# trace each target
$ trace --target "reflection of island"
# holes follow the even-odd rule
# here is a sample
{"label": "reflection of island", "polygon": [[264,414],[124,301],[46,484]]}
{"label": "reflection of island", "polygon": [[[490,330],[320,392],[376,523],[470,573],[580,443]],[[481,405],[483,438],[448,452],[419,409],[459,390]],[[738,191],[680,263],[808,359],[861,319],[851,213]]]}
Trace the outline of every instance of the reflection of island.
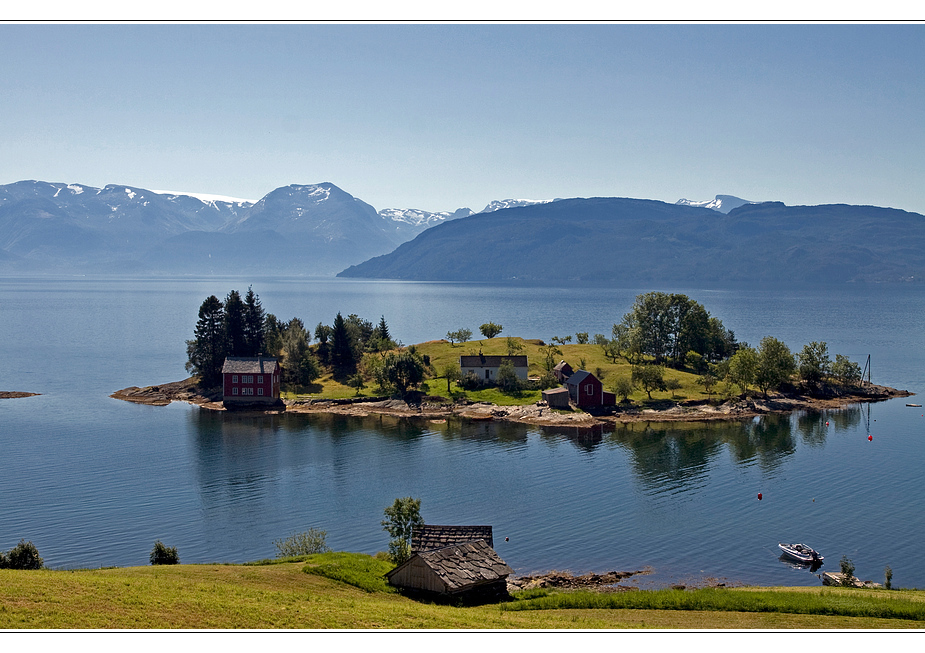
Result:
{"label": "reflection of island", "polygon": [[33,396],[39,396],[39,393],[24,392],[8,391],[0,391],[0,399],[15,398],[21,398]]}
{"label": "reflection of island", "polygon": [[840,432],[859,425],[862,415],[861,407],[853,406],[845,409],[823,412],[805,412],[792,415],[769,415],[741,422],[633,423],[618,425],[607,438],[628,451],[632,465],[642,480],[652,487],[662,487],[665,483],[683,485],[704,476],[710,462],[727,448],[737,464],[745,464],[753,461],[764,470],[773,470],[796,451],[795,436],[799,436],[806,445],[816,447],[823,445],[830,428]]}

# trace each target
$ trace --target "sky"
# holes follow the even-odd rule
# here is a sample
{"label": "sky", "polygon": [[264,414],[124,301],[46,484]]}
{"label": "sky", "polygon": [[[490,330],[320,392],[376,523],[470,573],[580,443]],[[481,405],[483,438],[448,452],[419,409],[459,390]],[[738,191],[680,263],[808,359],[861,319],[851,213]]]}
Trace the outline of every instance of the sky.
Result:
{"label": "sky", "polygon": [[664,200],[707,200],[724,193],[755,201],[779,200],[789,205],[839,203],[885,206],[925,213],[925,24],[558,24],[290,24],[94,24],[0,23],[0,185],[26,179],[100,186],[111,184],[257,199],[282,185],[330,182],[375,207],[451,211],[464,206],[479,211],[491,200],[610,196]]}

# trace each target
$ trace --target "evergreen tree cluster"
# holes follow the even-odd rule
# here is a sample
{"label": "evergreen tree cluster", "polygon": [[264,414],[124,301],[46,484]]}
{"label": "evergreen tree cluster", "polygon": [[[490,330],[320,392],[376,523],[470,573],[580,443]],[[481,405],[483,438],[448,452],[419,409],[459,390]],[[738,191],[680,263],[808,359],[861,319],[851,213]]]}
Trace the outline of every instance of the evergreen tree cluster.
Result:
{"label": "evergreen tree cluster", "polygon": [[[389,351],[397,347],[383,315],[377,325],[354,314],[345,318],[338,312],[331,327],[320,322],[312,333],[297,316],[287,321],[265,312],[259,298],[251,286],[243,298],[237,290],[230,291],[223,301],[213,295],[205,299],[200,307],[193,339],[187,341],[187,371],[200,377],[200,384],[208,389],[221,383],[221,372],[226,356],[252,357],[263,354],[277,358],[281,363],[283,383],[299,386],[309,385],[321,376],[325,365],[340,374],[356,374],[365,353]],[[317,343],[311,347],[313,335]]]}
{"label": "evergreen tree cluster", "polygon": [[221,382],[221,370],[226,356],[256,356],[263,353],[266,342],[266,316],[258,296],[250,286],[243,300],[237,290],[231,290],[223,302],[213,295],[205,299],[200,307],[193,340],[187,340],[188,361],[186,365],[187,372],[200,376],[200,383],[205,387],[213,387]]}

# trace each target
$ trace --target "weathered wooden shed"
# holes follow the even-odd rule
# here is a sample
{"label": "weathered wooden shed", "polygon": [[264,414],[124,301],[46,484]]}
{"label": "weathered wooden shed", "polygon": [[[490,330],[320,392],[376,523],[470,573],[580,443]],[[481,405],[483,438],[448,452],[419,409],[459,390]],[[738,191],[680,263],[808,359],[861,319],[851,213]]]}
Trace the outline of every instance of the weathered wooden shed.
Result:
{"label": "weathered wooden shed", "polygon": [[541,391],[542,400],[547,402],[547,405],[552,408],[562,408],[567,409],[571,406],[569,402],[570,398],[568,389],[564,386],[559,386],[561,387]]}
{"label": "weathered wooden shed", "polygon": [[553,368],[552,373],[559,382],[565,382],[573,373],[573,368],[565,361],[563,360]]}
{"label": "weathered wooden shed", "polygon": [[425,524],[412,528],[411,549],[412,553],[437,549],[456,544],[483,539],[489,546],[493,548],[493,530],[491,525],[441,525]]}
{"label": "weathered wooden shed", "polygon": [[507,594],[506,579],[513,571],[483,539],[461,543],[429,551],[414,553],[410,559],[390,572],[386,576],[390,584],[407,589],[424,591],[444,595],[458,595],[471,592]]}

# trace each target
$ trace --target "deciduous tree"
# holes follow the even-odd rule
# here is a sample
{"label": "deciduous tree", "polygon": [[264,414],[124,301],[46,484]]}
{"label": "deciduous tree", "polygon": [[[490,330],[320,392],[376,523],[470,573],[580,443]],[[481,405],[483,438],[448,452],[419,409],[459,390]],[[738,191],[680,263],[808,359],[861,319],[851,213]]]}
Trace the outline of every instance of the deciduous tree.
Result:
{"label": "deciduous tree", "polygon": [[800,377],[809,384],[815,385],[822,381],[830,372],[831,362],[829,358],[826,342],[818,342],[814,341],[806,344],[797,356],[798,362],[798,369]]}
{"label": "deciduous tree", "polygon": [[757,352],[758,357],[755,378],[755,383],[766,396],[769,389],[777,389],[785,382],[790,379],[796,368],[794,357],[785,343],[771,336],[766,336],[761,340]]}
{"label": "deciduous tree", "polygon": [[384,509],[385,520],[381,522],[383,530],[387,531],[392,539],[389,543],[389,556],[394,564],[399,565],[405,562],[411,556],[411,538],[414,527],[424,525],[424,521],[420,514],[421,500],[410,497],[396,498],[392,505]]}
{"label": "deciduous tree", "polygon": [[483,324],[479,327],[480,331],[485,338],[489,339],[493,338],[497,336],[501,333],[503,328],[502,325],[496,324],[492,322],[487,323]]}
{"label": "deciduous tree", "polygon": [[646,392],[649,399],[652,400],[651,393],[654,390],[665,391],[667,387],[663,377],[664,372],[662,367],[654,364],[634,366],[632,372],[632,382],[634,386],[639,386]]}

